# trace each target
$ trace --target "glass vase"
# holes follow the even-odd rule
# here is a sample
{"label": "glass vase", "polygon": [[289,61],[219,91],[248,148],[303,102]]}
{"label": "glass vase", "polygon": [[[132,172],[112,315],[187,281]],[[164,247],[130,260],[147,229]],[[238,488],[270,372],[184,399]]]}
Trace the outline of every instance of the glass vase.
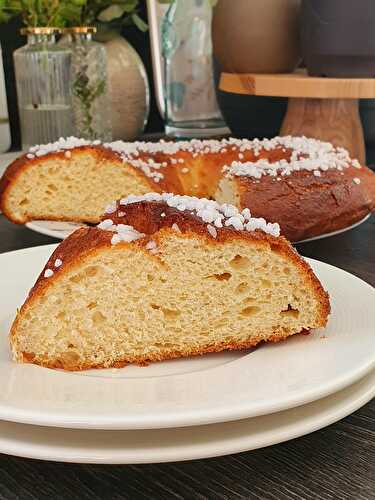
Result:
{"label": "glass vase", "polygon": [[18,105],[20,120],[22,144],[24,150],[36,144],[53,142],[59,138],[74,134],[74,128],[71,117],[72,113],[72,106],[70,86],[70,75],[71,53],[69,49],[56,44],[55,37],[59,30],[52,28],[26,28],[21,33],[27,35],[27,44],[14,52],[14,58]]}
{"label": "glass vase", "polygon": [[217,103],[214,80],[211,32],[212,10],[210,0],[174,0],[167,12],[162,22],[162,49],[165,69],[164,88],[165,110],[166,134],[178,137],[197,137],[213,135],[221,135],[228,132]]}
{"label": "glass vase", "polygon": [[108,92],[107,63],[106,53],[103,45],[93,40],[92,35],[97,31],[94,27],[80,27],[63,30],[67,35],[64,45],[72,51],[72,69],[71,82],[74,122],[76,135],[86,139],[108,141],[112,140],[112,132],[110,112],[110,102]]}

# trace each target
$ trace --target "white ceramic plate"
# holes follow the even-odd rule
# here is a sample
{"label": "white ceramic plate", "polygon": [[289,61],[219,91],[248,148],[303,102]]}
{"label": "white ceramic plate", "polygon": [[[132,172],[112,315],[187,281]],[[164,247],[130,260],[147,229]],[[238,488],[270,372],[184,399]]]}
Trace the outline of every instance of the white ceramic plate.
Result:
{"label": "white ceramic plate", "polygon": [[70,222],[48,221],[33,221],[25,224],[27,228],[28,228],[35,232],[62,240],[66,238],[73,232],[80,227],[84,227],[87,225],[78,223]]}
{"label": "white ceramic plate", "polygon": [[74,428],[117,429],[143,429],[188,426],[222,422],[267,414],[295,407],[329,395],[357,381],[375,366],[375,317],[373,309],[375,301],[375,289],[349,273],[317,261],[310,262],[332,297],[332,314],[327,328],[305,336],[299,335],[277,344],[264,345],[251,352],[241,351],[152,364],[147,367],[131,366],[116,370],[95,370],[78,373],[70,373],[14,363],[10,359],[7,338],[10,323],[16,309],[22,302],[37,275],[55,246],[42,246],[0,255],[1,282],[0,315],[0,419],[31,424]]}
{"label": "white ceramic plate", "polygon": [[189,460],[226,455],[260,448],[290,440],[317,430],[338,421],[361,407],[375,396],[375,372],[373,371],[358,382],[341,391],[312,403],[279,413],[228,423],[173,429],[130,431],[106,431],[59,429],[4,422],[0,422],[0,453],[39,459],[81,463],[118,464],[153,463]]}
{"label": "white ceramic plate", "polygon": [[[36,232],[59,239],[64,239],[70,235],[75,230],[80,227],[84,227],[85,224],[70,222],[46,221],[34,221],[26,223],[26,227]],[[339,230],[314,237],[303,240],[297,243],[307,242],[321,239],[337,235],[352,229],[363,223],[369,218],[371,214],[368,215],[354,224]]]}

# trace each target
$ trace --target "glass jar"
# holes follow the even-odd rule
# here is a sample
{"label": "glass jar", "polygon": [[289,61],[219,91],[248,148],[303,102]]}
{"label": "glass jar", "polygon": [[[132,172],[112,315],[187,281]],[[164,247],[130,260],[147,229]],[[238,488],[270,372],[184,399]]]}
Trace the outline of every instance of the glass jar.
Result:
{"label": "glass jar", "polygon": [[167,12],[162,22],[162,49],[165,66],[164,89],[166,134],[178,137],[196,137],[218,135],[228,133],[217,103],[214,82],[211,33],[212,8],[210,0],[174,0]]}
{"label": "glass jar", "polygon": [[91,140],[99,139],[103,141],[110,141],[112,137],[112,132],[110,114],[110,104],[108,92],[107,65],[106,53],[103,44],[93,41],[92,36],[97,30],[93,27],[65,28],[64,33],[68,36],[62,44],[72,51],[72,68],[71,83],[74,121],[76,136]]}
{"label": "glass jar", "polygon": [[71,117],[72,113],[72,107],[70,85],[70,73],[71,53],[68,48],[62,47],[56,44],[55,35],[60,31],[55,28],[26,28],[20,32],[27,36],[27,44],[14,52],[14,58],[18,106],[20,118],[22,145],[24,150],[35,144],[52,142],[63,136],[73,135],[74,129]]}

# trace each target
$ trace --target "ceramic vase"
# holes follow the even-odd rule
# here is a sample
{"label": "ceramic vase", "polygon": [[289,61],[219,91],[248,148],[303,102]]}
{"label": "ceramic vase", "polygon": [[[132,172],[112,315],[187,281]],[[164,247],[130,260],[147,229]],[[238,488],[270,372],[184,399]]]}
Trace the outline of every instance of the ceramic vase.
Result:
{"label": "ceramic vase", "polygon": [[123,140],[128,141],[133,140],[139,136],[143,131],[148,119],[150,95],[149,85],[145,68],[139,56],[133,47],[120,35],[104,43],[104,45],[107,55],[107,67],[109,94],[111,109],[112,135],[112,140]]}
{"label": "ceramic vase", "polygon": [[219,0],[214,10],[213,23],[213,46],[214,54],[225,72],[238,73],[281,73],[294,71],[300,60],[299,35],[299,24],[300,0]]}

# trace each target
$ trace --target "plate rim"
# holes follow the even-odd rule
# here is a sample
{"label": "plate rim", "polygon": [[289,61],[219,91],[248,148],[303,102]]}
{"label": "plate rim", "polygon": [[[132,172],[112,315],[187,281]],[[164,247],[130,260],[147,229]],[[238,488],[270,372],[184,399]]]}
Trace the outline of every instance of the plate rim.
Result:
{"label": "plate rim", "polygon": [[[346,417],[359,409],[375,397],[375,371],[339,392],[303,406],[265,416],[276,421],[276,427],[259,433],[264,420],[262,416],[237,421],[236,426],[243,426],[240,443],[238,437],[232,439],[223,437],[225,427],[231,426],[232,422],[213,424],[209,425],[209,430],[218,433],[219,439],[204,445],[204,449],[196,449],[201,443],[197,434],[197,427],[191,427],[180,429],[165,429],[163,433],[182,432],[192,432],[188,448],[185,443],[178,445],[169,445],[166,451],[157,451],[153,450],[147,455],[144,448],[134,451],[134,447],[129,449],[125,447],[120,450],[108,449],[104,452],[102,448],[94,449],[81,446],[75,448],[69,445],[65,448],[52,445],[50,436],[45,438],[46,446],[39,441],[26,444],[17,436],[19,440],[9,440],[9,432],[6,432],[5,438],[1,436],[1,427],[9,425],[14,426],[16,431],[20,427],[32,432],[38,427],[31,425],[0,421],[0,453],[32,459],[56,461],[68,463],[101,464],[143,464],[177,462],[211,458],[246,452],[286,442],[306,435],[333,424]],[[98,436],[98,432],[110,432],[115,433],[117,438],[122,433],[144,433],[156,433],[161,430],[143,431],[108,431],[86,430],[85,433]],[[253,436],[247,432],[247,426],[255,423],[259,432]],[[46,428],[50,431],[61,433],[72,431],[72,429]],[[288,423],[280,426],[280,416]],[[323,405],[323,409],[316,410],[317,407]],[[164,437],[163,444],[167,443]],[[203,430],[206,426],[201,426]]]}
{"label": "plate rim", "polygon": [[[356,369],[325,385],[323,391],[319,386],[304,392],[304,397],[293,395],[284,399],[282,403],[264,404],[253,406],[250,412],[248,407],[239,405],[234,411],[232,405],[230,411],[227,407],[216,409],[214,416],[205,408],[181,415],[172,413],[157,420],[154,415],[152,422],[147,418],[138,418],[135,424],[133,415],[130,419],[123,415],[114,417],[113,415],[87,418],[89,414],[76,416],[51,413],[32,411],[14,407],[10,409],[0,402],[0,419],[14,422],[53,427],[66,427],[80,429],[113,429],[111,430],[168,428],[177,427],[185,427],[240,420],[246,418],[274,413],[307,404],[330,395],[354,383],[362,378],[375,367],[375,355],[372,360]],[[360,278],[344,270],[315,259],[307,258],[308,262],[324,266],[342,272],[359,281],[367,287],[374,293],[375,288]],[[27,248],[4,253],[0,255],[31,253],[41,251],[52,251],[57,245],[53,244]],[[100,424],[96,423],[100,417]],[[263,407],[261,411],[258,406]]]}

